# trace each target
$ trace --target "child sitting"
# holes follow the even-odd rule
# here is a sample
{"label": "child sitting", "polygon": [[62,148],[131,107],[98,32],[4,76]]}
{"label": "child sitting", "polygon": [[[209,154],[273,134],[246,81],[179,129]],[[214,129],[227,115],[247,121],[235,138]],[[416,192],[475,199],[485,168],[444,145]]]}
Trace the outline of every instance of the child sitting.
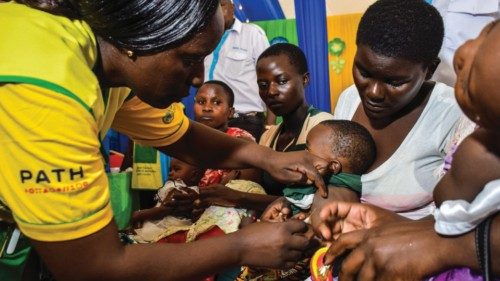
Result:
{"label": "child sitting", "polygon": [[[326,181],[329,187],[344,187],[353,192],[358,198],[361,194],[361,175],[366,172],[375,159],[376,149],[375,143],[370,134],[364,127],[355,122],[344,120],[326,120],[318,124],[309,132],[306,142],[307,150],[313,154],[321,157],[331,162],[330,169],[332,173],[328,177]],[[313,202],[314,196],[316,189],[312,186],[303,187],[289,186],[283,190],[285,196],[292,204],[292,209],[299,210],[309,210]]]}
{"label": "child sitting", "polygon": [[[232,136],[255,142],[254,136],[242,129],[234,127],[228,127],[228,123],[234,113],[234,94],[232,90],[228,85],[221,81],[215,80],[211,80],[204,83],[198,90],[195,97],[194,109],[195,121],[203,124]],[[207,169],[199,184],[202,187],[220,183],[222,179],[230,170]],[[251,180],[256,179],[254,169],[242,171],[241,177]]]}

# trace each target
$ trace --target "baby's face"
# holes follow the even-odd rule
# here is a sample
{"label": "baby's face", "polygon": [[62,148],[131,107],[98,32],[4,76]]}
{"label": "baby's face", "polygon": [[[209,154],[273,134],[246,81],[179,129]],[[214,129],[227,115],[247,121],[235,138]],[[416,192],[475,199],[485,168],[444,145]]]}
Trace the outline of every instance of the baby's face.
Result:
{"label": "baby's face", "polygon": [[334,154],[332,150],[332,146],[330,138],[331,133],[330,130],[332,129],[322,125],[317,125],[309,132],[306,139],[306,143],[307,149],[310,153],[314,155],[322,158],[328,161],[338,160],[338,156]]}
{"label": "baby's face", "polygon": [[455,92],[457,101],[464,112],[469,118],[477,123],[483,128],[497,130],[500,126],[500,23],[497,21],[486,26],[478,37],[472,40],[467,41],[456,51],[454,59],[454,67],[457,74],[457,81],[455,87]]}
{"label": "baby's face", "polygon": [[196,179],[197,167],[190,165],[175,158],[171,158],[170,165],[169,174],[168,176],[169,180],[181,180],[188,185],[192,185],[192,182],[197,180]]}

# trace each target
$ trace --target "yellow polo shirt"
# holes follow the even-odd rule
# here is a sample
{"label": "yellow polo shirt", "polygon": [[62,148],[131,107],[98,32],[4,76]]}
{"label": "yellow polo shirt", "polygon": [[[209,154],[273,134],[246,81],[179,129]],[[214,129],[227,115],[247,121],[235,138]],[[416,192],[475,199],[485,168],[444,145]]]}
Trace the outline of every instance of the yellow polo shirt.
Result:
{"label": "yellow polo shirt", "polygon": [[0,200],[10,208],[22,232],[33,239],[44,241],[60,241],[80,238],[96,232],[112,220],[112,212],[109,200],[108,183],[100,150],[100,141],[111,126],[142,144],[152,146],[166,146],[176,141],[187,131],[189,124],[181,104],[174,104],[166,109],[155,109],[136,98],[126,100],[131,91],[126,88],[113,88],[104,97],[96,77],[92,70],[97,58],[96,39],[89,26],[84,22],[53,15],[12,2],[0,4],[0,77],[0,159],[4,162],[0,167]]}

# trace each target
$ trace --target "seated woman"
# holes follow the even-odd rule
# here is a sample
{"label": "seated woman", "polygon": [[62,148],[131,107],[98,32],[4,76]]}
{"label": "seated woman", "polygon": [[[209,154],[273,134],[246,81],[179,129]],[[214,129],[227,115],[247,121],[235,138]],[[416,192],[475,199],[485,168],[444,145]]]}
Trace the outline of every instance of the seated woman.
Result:
{"label": "seated woman", "polygon": [[[320,211],[321,223],[317,229],[327,240],[342,233],[330,249],[324,262],[328,263],[347,250],[352,251],[342,266],[343,280],[350,280],[355,276],[363,280],[368,280],[362,276],[370,276],[370,280],[420,280],[451,268],[457,268],[434,276],[431,280],[486,280],[500,277],[500,215],[500,94],[499,90],[500,60],[500,20],[487,25],[478,37],[463,44],[455,53],[454,64],[458,79],[455,88],[457,101],[467,116],[478,124],[479,128],[469,136],[458,146],[450,170],[440,181],[434,191],[434,199],[439,207],[434,213],[434,219],[410,222],[404,224],[383,224],[388,211],[366,204],[353,204],[334,202],[327,205]],[[427,257],[421,258],[423,252]]]}
{"label": "seated woman", "polygon": [[[306,149],[306,137],[311,129],[322,121],[334,119],[332,115],[321,111],[308,104],[305,98],[305,88],[308,84],[310,79],[305,55],[299,47],[286,43],[279,43],[271,46],[260,55],[257,62],[257,81],[261,98],[275,115],[283,117],[283,122],[278,125],[271,126],[261,137],[259,144],[269,147],[277,151],[297,151]],[[282,196],[284,185],[275,181],[265,172],[261,183],[268,194]]]}
{"label": "seated woman", "polygon": [[[376,2],[367,9],[360,22],[356,38],[357,48],[353,66],[354,85],[345,90],[340,97],[334,115],[336,119],[346,119],[358,122],[369,130],[375,141],[377,149],[377,155],[375,161],[362,178],[363,187],[361,201],[372,204],[397,213],[409,219],[418,219],[431,215],[434,206],[432,192],[439,179],[439,172],[443,166],[446,153],[445,148],[456,130],[457,122],[462,114],[454,97],[452,88],[429,80],[439,62],[438,55],[443,39],[443,23],[440,15],[434,7],[420,0],[399,1],[389,0],[382,0]],[[335,190],[328,195],[334,200]],[[408,17],[408,12],[414,16]]]}

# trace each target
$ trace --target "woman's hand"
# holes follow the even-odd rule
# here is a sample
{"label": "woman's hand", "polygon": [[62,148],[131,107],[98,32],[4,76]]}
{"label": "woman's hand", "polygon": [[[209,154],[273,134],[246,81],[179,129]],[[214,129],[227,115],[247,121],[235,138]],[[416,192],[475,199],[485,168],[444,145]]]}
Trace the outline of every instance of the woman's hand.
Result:
{"label": "woman's hand", "polygon": [[261,220],[263,221],[272,222],[283,222],[287,220],[290,218],[292,214],[292,210],[290,208],[290,202],[284,197],[279,197],[279,198],[270,204],[266,209],[261,216]]}
{"label": "woman's hand", "polygon": [[368,229],[391,222],[403,222],[409,220],[391,211],[367,204],[349,202],[335,201],[327,203],[317,210],[313,210],[311,217],[311,223],[316,233],[325,240],[330,240],[339,236],[340,234],[350,232],[356,230]]}
{"label": "woman's hand", "polygon": [[131,219],[131,224],[134,229],[141,228],[144,222],[148,220],[158,220],[170,215],[174,216],[191,218],[191,214],[193,210],[194,205],[194,201],[198,199],[198,194],[194,191],[190,189],[186,189],[182,191],[174,190],[167,195],[161,203],[161,205],[152,208],[139,210],[134,212]]}
{"label": "woman's hand", "polygon": [[277,180],[286,183],[293,183],[314,184],[318,189],[322,197],[326,197],[328,193],[325,183],[322,177],[329,169],[329,162],[306,151],[286,152],[280,152],[272,151],[270,155],[264,159],[263,159],[267,172]]}
{"label": "woman's hand", "polygon": [[241,234],[239,240],[242,242],[238,245],[243,248],[242,264],[246,264],[252,266],[274,268],[284,268],[292,266],[301,258],[308,249],[317,245],[317,241],[311,240],[304,235],[307,230],[306,223],[294,219],[281,223],[260,222],[251,224],[240,230],[237,233]]}
{"label": "woman's hand", "polygon": [[[452,241],[455,239],[440,237],[433,229],[433,219],[425,221],[412,221],[401,223],[392,223],[366,230],[355,231],[340,235],[338,239],[334,241],[325,256],[325,264],[330,264],[338,257],[346,252],[351,251],[342,263],[339,278],[344,281],[357,280],[421,280],[450,267],[458,265],[450,260],[466,252],[462,245],[473,243],[473,241],[466,242]],[[468,239],[463,236],[457,239]]]}

